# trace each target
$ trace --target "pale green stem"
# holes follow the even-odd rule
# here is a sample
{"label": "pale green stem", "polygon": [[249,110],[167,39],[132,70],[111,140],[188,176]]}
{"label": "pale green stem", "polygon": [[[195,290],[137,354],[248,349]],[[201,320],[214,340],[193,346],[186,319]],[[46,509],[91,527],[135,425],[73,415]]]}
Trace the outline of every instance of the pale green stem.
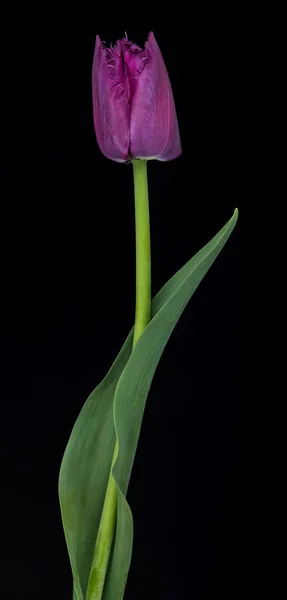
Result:
{"label": "pale green stem", "polygon": [[149,208],[147,171],[147,161],[143,160],[133,160],[134,180],[135,210],[136,242],[136,308],[133,347],[134,347],[138,339],[150,320],[151,302],[151,272],[150,239]]}
{"label": "pale green stem", "polygon": [[[149,322],[151,305],[151,276],[150,243],[149,208],[148,193],[147,170],[147,160],[133,160],[135,207],[136,249],[136,304],[133,349],[141,334]],[[107,571],[110,553],[113,541],[116,523],[117,497],[116,484],[112,472],[118,453],[118,443],[116,441],[112,462],[96,543],[94,553],[93,561],[88,584],[87,600],[101,600]]]}

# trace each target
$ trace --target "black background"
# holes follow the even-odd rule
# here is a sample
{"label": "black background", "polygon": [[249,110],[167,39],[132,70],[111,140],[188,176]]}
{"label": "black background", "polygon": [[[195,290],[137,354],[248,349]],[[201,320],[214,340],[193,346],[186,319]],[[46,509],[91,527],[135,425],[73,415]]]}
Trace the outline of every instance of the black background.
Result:
{"label": "black background", "polygon": [[242,28],[231,23],[208,26],[203,20],[183,30],[176,22],[158,25],[151,20],[122,19],[114,29],[104,30],[110,21],[84,9],[60,15],[42,8],[42,12],[16,13],[2,20],[1,82],[1,364],[1,586],[3,599],[71,599],[72,581],[58,505],[57,485],[60,463],[72,426],[87,396],[106,374],[133,323],[135,294],[134,225],[132,166],[113,163],[100,154],[93,130],[91,94],[91,67],[96,33],[109,43],[124,35],[142,45],[149,30],[154,30],[168,69],[175,96],[183,148],[182,156],[172,163],[149,162],[153,294],[221,228],[238,206],[240,219],[230,239],[186,309],[162,357],[150,391],[128,495],[135,522],[134,552],[125,598],[220,599],[255,598],[264,591],[274,596],[280,570],[277,535],[281,528],[280,412],[283,401],[283,285],[286,188],[283,184],[285,139],[286,69],[284,40],[278,29]]}

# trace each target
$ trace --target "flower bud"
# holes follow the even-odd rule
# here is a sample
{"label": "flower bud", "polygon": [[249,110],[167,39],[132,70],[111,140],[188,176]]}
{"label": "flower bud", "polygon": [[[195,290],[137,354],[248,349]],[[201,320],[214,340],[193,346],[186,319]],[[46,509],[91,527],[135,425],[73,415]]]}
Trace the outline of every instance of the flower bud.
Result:
{"label": "flower bud", "polygon": [[93,108],[95,131],[99,146],[104,155],[117,162],[126,162],[133,158],[142,159],[172,160],[181,154],[181,144],[175,107],[171,85],[164,61],[153,33],[151,32],[143,50],[126,38],[117,41],[114,47],[106,48],[97,35],[92,74]]}

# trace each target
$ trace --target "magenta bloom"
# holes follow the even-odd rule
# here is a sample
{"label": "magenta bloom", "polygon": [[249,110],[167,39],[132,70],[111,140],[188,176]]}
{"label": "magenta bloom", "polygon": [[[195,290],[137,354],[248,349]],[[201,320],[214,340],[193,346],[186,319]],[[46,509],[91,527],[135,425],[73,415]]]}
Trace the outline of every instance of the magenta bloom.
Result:
{"label": "magenta bloom", "polygon": [[172,160],[181,154],[181,145],[174,101],[170,82],[163,58],[153,33],[151,32],[148,37],[144,50],[126,38],[117,41],[115,47],[106,48],[97,35],[93,65],[92,78],[94,123],[98,145],[105,156],[118,162],[126,162],[132,158],[145,159]]}

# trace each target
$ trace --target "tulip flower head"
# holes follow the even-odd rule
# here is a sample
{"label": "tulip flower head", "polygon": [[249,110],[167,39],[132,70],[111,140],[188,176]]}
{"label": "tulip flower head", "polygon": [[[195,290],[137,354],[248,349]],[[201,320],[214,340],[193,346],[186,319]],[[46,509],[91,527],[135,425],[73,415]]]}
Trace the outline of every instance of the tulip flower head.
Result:
{"label": "tulip flower head", "polygon": [[97,35],[92,74],[93,108],[95,131],[99,146],[104,155],[117,162],[127,162],[134,158],[139,159],[155,159],[163,161],[172,160],[181,154],[181,144],[175,107],[171,85],[164,61],[153,33],[151,31],[143,49],[126,38],[117,41],[115,47],[107,48]]}

